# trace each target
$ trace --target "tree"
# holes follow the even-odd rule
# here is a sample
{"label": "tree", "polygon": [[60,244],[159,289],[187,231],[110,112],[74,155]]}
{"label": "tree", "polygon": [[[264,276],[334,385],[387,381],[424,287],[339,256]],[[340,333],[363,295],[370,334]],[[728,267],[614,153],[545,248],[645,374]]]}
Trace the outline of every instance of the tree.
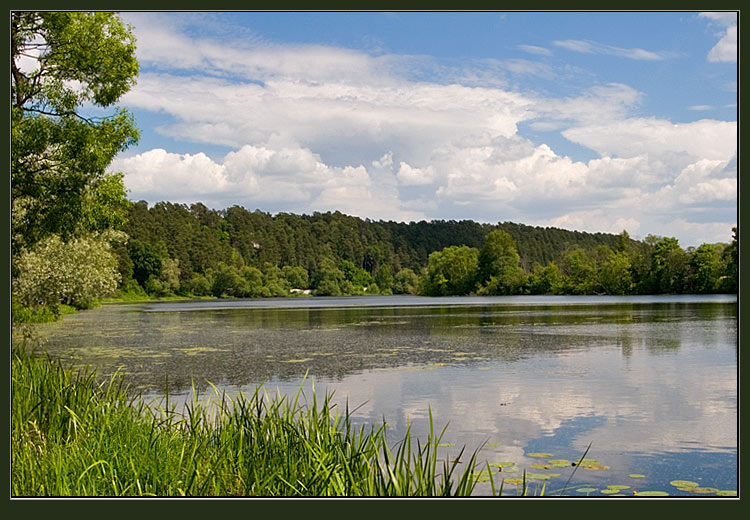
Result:
{"label": "tree", "polygon": [[95,300],[114,291],[120,278],[116,259],[109,251],[111,242],[125,240],[124,234],[115,232],[106,232],[101,234],[92,234],[75,238],[65,243],[58,235],[51,235],[20,254],[18,259],[19,275],[12,280],[13,298],[26,307],[36,309],[45,306],[57,315],[60,302],[79,308],[89,308]]}
{"label": "tree", "polygon": [[724,266],[722,262],[722,255],[724,247],[719,244],[701,244],[690,256],[690,285],[693,293],[713,293],[720,290],[720,278]]}
{"label": "tree", "polygon": [[138,135],[131,116],[125,109],[104,117],[94,116],[98,109],[111,107],[134,84],[138,71],[133,34],[113,12],[21,12],[11,12],[11,147],[12,250],[14,254],[51,235],[59,235],[63,240],[120,225],[127,206],[121,175],[105,173],[114,156],[136,142]]}
{"label": "tree", "polygon": [[544,267],[538,263],[534,264],[532,271],[528,278],[528,289],[531,294],[559,294],[563,289],[563,276],[555,262],[551,262]]}
{"label": "tree", "polygon": [[428,296],[466,295],[474,291],[476,284],[478,268],[478,249],[467,246],[450,246],[440,251],[435,251],[429,255],[424,291]]}
{"label": "tree", "polygon": [[485,243],[478,255],[478,269],[479,283],[482,287],[480,293],[494,295],[516,293],[525,283],[525,274],[520,265],[520,259],[515,242],[509,234],[501,230],[496,230],[489,233],[486,238]]}

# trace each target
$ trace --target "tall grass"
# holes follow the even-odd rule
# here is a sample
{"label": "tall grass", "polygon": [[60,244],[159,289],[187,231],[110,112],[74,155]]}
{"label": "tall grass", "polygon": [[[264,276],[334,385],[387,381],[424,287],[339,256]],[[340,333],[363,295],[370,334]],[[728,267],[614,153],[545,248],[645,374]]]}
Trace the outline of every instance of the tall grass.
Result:
{"label": "tall grass", "polygon": [[131,397],[118,374],[101,383],[93,370],[70,371],[45,356],[35,356],[24,347],[14,347],[12,355],[12,494],[16,496],[452,496],[469,496],[475,487],[476,450],[459,472],[457,462],[439,461],[436,450],[443,433],[435,434],[430,414],[430,433],[424,445],[409,434],[395,447],[387,446],[384,427],[354,427],[347,407],[342,415],[328,394],[320,401],[313,388],[309,404],[301,390],[293,397],[267,395],[260,386],[251,396],[243,394],[231,399],[217,391],[212,402],[200,403],[196,397],[179,411],[168,403],[148,405],[139,397]]}

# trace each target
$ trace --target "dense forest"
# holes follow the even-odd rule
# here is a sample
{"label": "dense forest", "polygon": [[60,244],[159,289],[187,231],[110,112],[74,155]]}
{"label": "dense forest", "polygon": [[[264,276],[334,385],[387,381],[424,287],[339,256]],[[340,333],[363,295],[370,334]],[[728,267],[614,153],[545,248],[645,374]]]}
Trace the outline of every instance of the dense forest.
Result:
{"label": "dense forest", "polygon": [[333,212],[298,215],[283,212],[275,215],[234,206],[225,210],[212,210],[200,203],[189,205],[161,202],[150,206],[143,201],[132,204],[123,229],[129,239],[112,249],[118,260],[122,291],[129,294],[252,297],[286,296],[299,293],[319,295],[378,294],[402,293],[432,295],[489,294],[632,294],[736,292],[737,235],[731,244],[709,244],[683,250],[675,239],[650,236],[643,241],[632,240],[624,230],[621,234],[587,233],[547,227],[536,227],[507,222],[492,225],[468,221],[425,221],[406,223],[363,219]]}

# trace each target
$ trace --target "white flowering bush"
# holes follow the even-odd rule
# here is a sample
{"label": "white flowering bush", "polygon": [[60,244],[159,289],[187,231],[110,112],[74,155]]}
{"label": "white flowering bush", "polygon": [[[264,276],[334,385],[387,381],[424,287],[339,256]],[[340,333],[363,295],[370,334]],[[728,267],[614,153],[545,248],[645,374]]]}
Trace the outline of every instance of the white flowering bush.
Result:
{"label": "white flowering bush", "polygon": [[15,261],[18,275],[12,282],[13,298],[28,308],[46,307],[55,310],[61,302],[79,308],[89,308],[95,300],[112,293],[117,287],[120,277],[115,256],[111,252],[110,242],[125,240],[126,236],[123,232],[107,231],[74,238],[65,243],[58,235],[52,235],[36,244],[29,250],[22,252]]}

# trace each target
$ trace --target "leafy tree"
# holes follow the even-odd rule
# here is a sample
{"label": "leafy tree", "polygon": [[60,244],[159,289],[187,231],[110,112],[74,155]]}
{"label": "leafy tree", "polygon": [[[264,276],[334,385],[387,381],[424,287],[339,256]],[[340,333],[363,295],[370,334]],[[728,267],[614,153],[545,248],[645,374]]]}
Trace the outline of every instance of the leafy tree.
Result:
{"label": "leafy tree", "polygon": [[652,290],[656,293],[682,293],[686,279],[688,263],[688,257],[684,250],[680,247],[677,239],[672,237],[663,237],[654,245],[654,249],[651,257],[651,268]]}
{"label": "leafy tree", "polygon": [[15,11],[11,13],[11,195],[13,216],[12,222],[12,249],[14,254],[53,234],[66,241],[75,236],[120,225],[127,205],[121,175],[108,175],[105,171],[116,154],[134,143],[139,136],[131,115],[123,109],[104,117],[87,115],[82,107],[94,107],[88,111],[96,115],[98,109],[111,107],[134,84],[138,71],[133,34],[114,13]]}
{"label": "leafy tree", "polygon": [[622,250],[615,252],[606,248],[603,252],[604,256],[597,265],[599,287],[603,293],[615,295],[622,295],[631,294],[634,286],[631,271],[631,265],[629,257],[626,252]]}
{"label": "leafy tree", "polygon": [[527,284],[528,290],[531,294],[558,294],[562,292],[563,288],[563,276],[555,262],[551,262],[543,267],[539,263],[535,264],[530,275],[529,275]]}
{"label": "leafy tree", "polygon": [[737,227],[732,227],[733,239],[729,246],[725,248],[722,254],[722,259],[725,265],[722,275],[719,282],[719,287],[722,292],[733,293],[737,293],[738,285],[738,249],[739,233]]}
{"label": "leafy tree", "polygon": [[33,308],[47,307],[57,314],[60,302],[78,308],[89,308],[96,300],[113,292],[117,287],[119,276],[116,259],[109,251],[111,242],[121,241],[125,239],[124,233],[106,232],[80,236],[65,242],[57,235],[50,235],[19,255],[18,261],[19,275],[12,280],[13,297],[26,307]]}
{"label": "leafy tree", "polygon": [[566,253],[562,262],[564,278],[564,293],[569,294],[593,294],[597,285],[596,267],[593,260],[583,248],[577,248]]}
{"label": "leafy tree", "polygon": [[312,278],[312,287],[315,295],[324,296],[339,296],[342,294],[341,285],[346,279],[344,274],[336,265],[335,261],[329,257],[323,257],[320,261],[317,269]]}
{"label": "leafy tree", "polygon": [[138,240],[130,240],[128,244],[128,253],[133,265],[133,277],[141,286],[145,288],[147,280],[152,277],[157,278],[161,275],[162,269],[162,258],[155,246],[149,243]]}
{"label": "leafy tree", "polygon": [[411,268],[403,268],[396,273],[393,285],[393,292],[397,294],[417,294],[419,279],[417,274]]}
{"label": "leafy tree", "polygon": [[302,289],[307,289],[309,286],[309,276],[307,270],[300,266],[293,266],[287,265],[282,268],[282,272],[284,277],[291,288]]}
{"label": "leafy tree", "polygon": [[485,243],[478,255],[478,268],[479,284],[482,285],[481,293],[493,295],[516,293],[525,283],[525,274],[519,263],[520,259],[513,238],[503,230],[496,230],[489,233],[485,239]]}
{"label": "leafy tree", "polygon": [[389,264],[383,264],[376,268],[374,275],[374,282],[378,287],[381,294],[391,294],[394,281],[393,271]]}
{"label": "leafy tree", "polygon": [[719,244],[702,244],[691,254],[689,263],[691,267],[690,278],[690,282],[691,292],[700,293],[713,293],[720,290],[720,277],[725,266],[722,261],[723,246]]}
{"label": "leafy tree", "polygon": [[475,290],[478,270],[478,249],[467,246],[450,246],[440,251],[433,252],[429,255],[424,290],[425,294],[432,296],[467,295]]}

